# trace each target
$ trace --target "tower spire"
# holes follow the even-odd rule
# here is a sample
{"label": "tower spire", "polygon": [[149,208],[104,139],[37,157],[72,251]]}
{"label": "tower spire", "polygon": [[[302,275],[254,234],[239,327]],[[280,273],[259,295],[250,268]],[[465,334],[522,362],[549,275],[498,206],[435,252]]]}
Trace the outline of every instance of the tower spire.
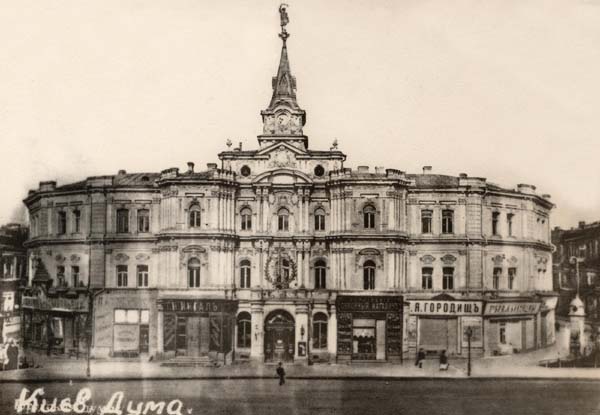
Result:
{"label": "tower spire", "polygon": [[263,145],[268,145],[274,141],[285,140],[289,142],[296,142],[307,148],[307,140],[302,131],[306,118],[305,111],[299,107],[296,97],[296,81],[291,73],[287,48],[287,40],[290,36],[286,29],[289,19],[287,12],[288,5],[284,3],[279,6],[281,32],[277,35],[282,39],[282,46],[280,60],[277,74],[272,80],[273,94],[268,108],[261,112],[263,120],[263,135],[259,136],[259,142]]}

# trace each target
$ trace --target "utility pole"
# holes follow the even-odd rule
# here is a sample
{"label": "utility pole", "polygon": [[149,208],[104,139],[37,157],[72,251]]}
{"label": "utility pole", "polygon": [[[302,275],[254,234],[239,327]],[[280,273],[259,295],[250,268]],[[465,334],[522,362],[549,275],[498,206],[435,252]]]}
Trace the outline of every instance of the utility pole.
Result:
{"label": "utility pole", "polygon": [[467,337],[468,341],[468,357],[467,376],[470,377],[471,375],[471,343],[472,331],[472,327],[468,326],[466,330]]}

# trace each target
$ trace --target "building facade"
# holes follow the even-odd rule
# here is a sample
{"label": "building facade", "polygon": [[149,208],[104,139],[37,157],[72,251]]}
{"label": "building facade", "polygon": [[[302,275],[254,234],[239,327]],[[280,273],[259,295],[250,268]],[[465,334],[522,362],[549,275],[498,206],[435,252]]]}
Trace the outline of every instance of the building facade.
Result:
{"label": "building facade", "polygon": [[579,222],[578,227],[569,229],[553,228],[551,235],[551,239],[556,248],[553,254],[553,276],[554,290],[559,294],[556,315],[566,321],[570,312],[569,306],[571,302],[578,294],[582,302],[585,313],[585,331],[589,340],[594,340],[600,327],[600,222],[587,223]]}
{"label": "building facade", "polygon": [[28,237],[28,228],[19,224],[8,224],[0,227],[0,342],[4,343],[11,338],[17,340],[21,337],[20,295],[19,288],[27,283],[27,260],[26,251],[24,244]]}
{"label": "building facade", "polygon": [[140,354],[166,359],[179,356],[214,359],[252,359],[262,361],[399,361],[414,355],[419,348],[465,357],[469,327],[474,354],[495,354],[507,347],[516,350],[535,349],[554,342],[554,312],[556,297],[552,290],[549,216],[553,206],[548,195],[538,195],[534,186],[521,184],[514,189],[504,189],[479,177],[438,175],[426,167],[421,175],[394,169],[345,168],[346,155],[335,144],[328,150],[313,150],[303,130],[307,115],[297,102],[296,83],[289,66],[286,28],[282,22],[282,47],[278,72],[272,81],[273,93],[269,105],[261,113],[263,128],[256,150],[229,147],[218,155],[219,161],[198,172],[192,162],[184,172],[172,167],[157,173],[120,173],[59,186],[54,181],[44,182],[25,199],[33,228],[28,248],[32,277],[43,267],[46,291],[61,281],[69,287],[89,286],[93,297],[93,353],[99,355]]}

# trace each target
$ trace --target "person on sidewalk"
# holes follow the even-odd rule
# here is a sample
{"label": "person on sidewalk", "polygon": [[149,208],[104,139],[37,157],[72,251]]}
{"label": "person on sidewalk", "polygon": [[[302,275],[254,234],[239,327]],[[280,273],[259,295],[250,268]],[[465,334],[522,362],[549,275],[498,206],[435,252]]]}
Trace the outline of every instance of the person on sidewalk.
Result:
{"label": "person on sidewalk", "polygon": [[279,384],[281,387],[284,383],[285,385],[285,371],[282,366],[282,364],[280,361],[276,370],[277,375],[279,378]]}
{"label": "person on sidewalk", "polygon": [[14,339],[10,339],[6,352],[8,359],[8,363],[6,366],[6,370],[14,370],[18,369],[18,360],[19,350]]}
{"label": "person on sidewalk", "polygon": [[420,348],[418,352],[416,361],[414,365],[421,369],[423,367],[423,363],[426,357],[425,352],[423,348]]}
{"label": "person on sidewalk", "polygon": [[448,362],[448,358],[445,350],[442,350],[439,357],[439,370],[448,370],[449,365]]}

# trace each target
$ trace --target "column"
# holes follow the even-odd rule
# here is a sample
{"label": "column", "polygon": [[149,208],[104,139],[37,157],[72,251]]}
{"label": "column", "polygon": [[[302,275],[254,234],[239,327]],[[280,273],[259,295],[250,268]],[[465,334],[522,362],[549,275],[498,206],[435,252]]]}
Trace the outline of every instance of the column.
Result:
{"label": "column", "polygon": [[327,336],[328,351],[332,360],[337,354],[337,319],[336,308],[334,304],[330,304],[330,310],[328,324],[327,329],[328,327],[328,338]]}
{"label": "column", "polygon": [[163,311],[160,307],[157,312],[157,333],[156,337],[157,341],[156,348],[158,354],[164,353],[164,313]]}
{"label": "column", "polygon": [[261,302],[251,303],[251,347],[250,358],[255,361],[264,362],[264,316],[263,305]]}
{"label": "column", "polygon": [[[294,359],[298,360],[303,361],[307,360],[308,356],[308,339],[309,335],[308,331],[311,329],[308,323],[308,304],[296,304],[295,325],[295,337],[296,341],[295,350],[295,354]],[[305,342],[307,346],[305,356],[299,356],[299,351],[298,342]],[[304,333],[302,335],[302,329],[304,329]]]}

